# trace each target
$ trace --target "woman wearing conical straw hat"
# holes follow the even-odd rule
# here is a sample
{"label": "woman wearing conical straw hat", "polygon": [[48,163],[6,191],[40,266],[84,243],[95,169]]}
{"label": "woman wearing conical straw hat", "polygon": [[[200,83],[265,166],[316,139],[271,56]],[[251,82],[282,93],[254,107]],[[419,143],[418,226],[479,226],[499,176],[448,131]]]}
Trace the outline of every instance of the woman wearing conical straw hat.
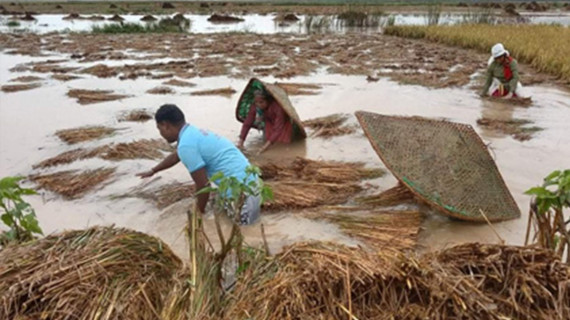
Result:
{"label": "woman wearing conical straw hat", "polygon": [[271,145],[275,143],[289,143],[293,140],[294,132],[293,125],[287,114],[275,99],[263,89],[259,89],[254,92],[254,99],[243,123],[238,144],[238,148],[243,148],[245,140],[251,128],[256,124],[256,128],[263,124],[265,142],[258,154],[263,152]]}
{"label": "woman wearing conical straw hat", "polygon": [[518,64],[516,60],[510,56],[509,52],[504,47],[502,43],[496,43],[491,50],[491,56],[488,63],[488,68],[486,74],[486,81],[480,96],[488,96],[497,97],[505,99],[509,99],[515,97],[525,97],[522,91],[522,86],[519,80]]}

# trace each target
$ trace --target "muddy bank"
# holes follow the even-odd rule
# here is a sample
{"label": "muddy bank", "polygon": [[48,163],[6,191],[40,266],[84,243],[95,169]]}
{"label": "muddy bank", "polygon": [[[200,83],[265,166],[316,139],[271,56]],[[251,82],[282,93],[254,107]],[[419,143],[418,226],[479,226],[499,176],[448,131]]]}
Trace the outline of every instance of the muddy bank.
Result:
{"label": "muddy bank", "polygon": [[[46,49],[72,58],[75,66],[106,60],[127,61],[123,63],[99,64],[77,70],[63,62],[58,63],[21,65],[17,70],[64,74],[89,74],[102,78],[135,79],[141,77],[152,79],[179,77],[185,79],[196,77],[228,76],[234,78],[246,78],[258,76],[271,76],[282,79],[311,74],[323,69],[330,73],[346,75],[359,75],[372,79],[387,77],[405,84],[416,84],[436,88],[463,86],[472,83],[473,74],[484,72],[488,56],[474,51],[440,45],[420,40],[404,39],[377,34],[363,35],[321,35],[299,36],[281,34],[273,35],[241,34],[214,34],[208,35],[188,34],[106,35],[50,34],[42,36],[31,34],[0,34],[0,39],[10,53],[37,56]],[[520,71],[522,83],[557,83],[556,78],[536,73],[529,67],[522,65]],[[156,58],[169,57],[169,62],[147,63],[150,57]]]}

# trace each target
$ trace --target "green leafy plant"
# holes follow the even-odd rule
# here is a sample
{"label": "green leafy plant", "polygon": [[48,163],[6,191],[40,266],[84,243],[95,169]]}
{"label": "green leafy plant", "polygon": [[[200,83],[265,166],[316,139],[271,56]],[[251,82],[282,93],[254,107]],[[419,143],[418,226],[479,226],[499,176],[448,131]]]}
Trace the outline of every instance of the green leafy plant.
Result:
{"label": "green leafy plant", "polygon": [[[239,226],[242,208],[247,196],[260,196],[262,202],[273,198],[272,190],[264,184],[260,177],[261,173],[259,167],[250,166],[246,168],[245,177],[241,180],[234,177],[229,177],[220,172],[213,175],[210,179],[210,186],[200,189],[197,194],[209,193],[216,193],[215,203],[216,209],[215,222],[221,248],[217,251],[212,247],[212,243],[203,232],[202,221],[196,208],[188,211],[188,234],[191,264],[191,277],[190,282],[192,290],[190,297],[191,310],[189,314],[192,318],[200,318],[216,313],[221,307],[221,298],[223,294],[223,288],[222,283],[224,279],[223,270],[239,274],[249,267],[250,256],[257,251],[252,248],[243,248],[243,238]],[[231,219],[232,226],[230,234],[227,238],[223,234],[219,219],[222,212],[228,215]],[[233,270],[227,268],[227,262],[233,257],[237,258],[237,264]]]}
{"label": "green leafy plant", "polygon": [[548,175],[541,186],[531,188],[524,193],[534,196],[530,206],[529,219],[525,243],[528,244],[530,233],[531,225],[534,225],[534,241],[541,246],[552,250],[562,257],[566,249],[566,260],[570,263],[570,231],[568,227],[570,220],[566,220],[563,210],[570,207],[570,170],[557,170]]}
{"label": "green leafy plant", "polygon": [[34,209],[26,202],[21,197],[25,195],[33,195],[37,193],[34,190],[20,187],[19,182],[24,178],[20,177],[6,177],[0,180],[0,206],[2,210],[1,220],[10,230],[4,231],[0,236],[0,244],[5,244],[12,241],[23,242],[34,239],[35,235],[41,235],[43,233],[37,221]]}
{"label": "green leafy plant", "polygon": [[[261,174],[260,169],[255,166],[248,166],[246,169],[246,175],[241,181],[235,177],[226,177],[221,171],[215,174],[210,178],[211,186],[198,191],[198,194],[207,192],[218,193],[215,202],[217,209],[221,210],[225,210],[230,217],[235,219],[239,219],[241,212],[246,196],[261,196],[262,203],[273,198],[273,194],[271,189],[264,185],[263,181],[259,178]],[[234,221],[239,223],[239,220]]]}

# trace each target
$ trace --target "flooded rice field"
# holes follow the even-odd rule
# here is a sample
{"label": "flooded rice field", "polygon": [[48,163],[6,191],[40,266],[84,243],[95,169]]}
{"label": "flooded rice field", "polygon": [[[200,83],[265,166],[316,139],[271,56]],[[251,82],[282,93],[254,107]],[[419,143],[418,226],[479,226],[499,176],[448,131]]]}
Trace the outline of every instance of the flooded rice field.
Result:
{"label": "flooded rice field", "polygon": [[[404,13],[371,15],[361,27],[348,25],[336,15],[298,15],[291,21],[284,21],[275,14],[256,14],[234,15],[242,20],[228,23],[215,23],[208,21],[211,15],[197,14],[184,14],[184,17],[190,20],[190,25],[185,27],[185,31],[193,33],[210,33],[243,32],[261,34],[288,33],[305,34],[326,32],[331,33],[344,33],[356,31],[371,33],[378,32],[389,23],[400,25],[427,25],[431,19],[424,13]],[[109,24],[134,23],[145,25],[155,23],[141,21],[146,15],[126,14],[120,16],[122,22],[112,21],[114,15],[80,15],[73,17],[62,14],[41,14],[33,16],[34,20],[26,21],[13,16],[5,15],[0,16],[0,32],[31,32],[38,33],[61,32],[87,32],[96,26],[100,27]],[[517,23],[540,24],[558,24],[566,26],[570,26],[570,14],[561,12],[562,13],[523,13],[517,17],[498,15],[493,15],[478,13],[443,13],[437,17],[437,24],[450,25],[485,19],[495,23],[512,24]],[[159,20],[173,15],[155,15],[154,18]],[[19,21],[17,26],[10,25],[9,21]]]}
{"label": "flooded rice field", "polygon": [[[143,181],[134,175],[153,167],[164,153],[117,158],[107,146],[126,145],[136,140],[160,138],[153,121],[122,121],[130,111],[146,110],[150,115],[163,103],[174,103],[183,109],[189,122],[216,132],[237,143],[240,125],[235,119],[235,104],[251,76],[268,82],[309,84],[310,91],[290,92],[290,98],[302,120],[336,114],[350,114],[346,124],[355,128],[348,134],[330,137],[309,136],[306,141],[273,147],[259,157],[252,156],[262,144],[261,135],[254,133],[246,145],[250,158],[257,163],[300,158],[360,162],[371,168],[385,168],[356,122],[354,111],[363,110],[383,114],[440,118],[472,125],[488,146],[523,215],[518,219],[495,224],[494,228],[509,244],[521,244],[526,230],[529,197],[522,193],[553,170],[568,167],[570,156],[570,91],[555,79],[522,65],[522,81],[534,101],[530,106],[519,106],[478,98],[482,72],[488,57],[471,51],[375,34],[318,35],[227,33],[230,29],[212,31],[205,22],[199,32],[220,32],[212,35],[167,34],[157,35],[0,34],[0,86],[0,176],[35,176],[70,170],[96,170],[100,168],[114,168],[110,178],[97,188],[68,199],[45,190],[30,199],[45,233],[103,224],[132,228],[161,237],[181,256],[186,256],[184,229],[190,199],[163,206],[137,196],[141,190],[160,190],[177,181],[179,191],[191,180],[182,164]],[[361,243],[340,230],[338,224],[308,217],[306,210],[282,210],[261,215],[271,253],[275,253],[284,245],[303,240],[328,240],[354,245]],[[421,249],[439,248],[462,242],[494,242],[498,240],[490,226],[452,220],[422,206],[402,205],[400,209],[419,209],[424,217],[418,243]],[[85,126],[110,127],[94,140],[79,141],[69,144],[63,141],[61,131]],[[508,130],[481,124],[480,119],[522,123],[541,128],[526,139],[519,139]],[[395,186],[397,181],[389,174],[362,182],[362,194],[377,193]],[[38,165],[47,159],[78,149],[95,151],[90,155],[82,154],[77,161],[62,161],[53,166]],[[260,224],[243,228],[247,243],[254,245],[262,243]],[[260,16],[256,33],[275,32],[272,16]],[[215,233],[213,215],[206,215],[205,220],[206,232]],[[204,95],[203,90],[223,89],[222,94]],[[64,24],[53,16],[54,30]],[[201,28],[198,20],[193,19],[192,28]],[[82,29],[92,22],[81,21]]]}

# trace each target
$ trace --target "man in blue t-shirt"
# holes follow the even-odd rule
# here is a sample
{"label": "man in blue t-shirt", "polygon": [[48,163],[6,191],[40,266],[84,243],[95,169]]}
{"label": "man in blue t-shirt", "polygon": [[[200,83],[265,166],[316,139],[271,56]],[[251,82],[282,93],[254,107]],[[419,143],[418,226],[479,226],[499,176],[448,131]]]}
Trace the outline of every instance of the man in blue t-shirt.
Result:
{"label": "man in blue t-shirt", "polygon": [[[196,190],[200,190],[208,185],[210,179],[214,174],[221,172],[227,177],[234,177],[241,181],[246,177],[246,169],[250,164],[248,160],[234,144],[227,139],[207,130],[200,129],[186,122],[183,112],[176,106],[171,104],[165,104],[159,108],[155,115],[157,127],[162,137],[170,143],[178,142],[177,151],[171,154],[149,171],[137,175],[144,178],[149,177],[162,170],[168,169],[181,161],[189,171],[196,185]],[[261,196],[247,196],[240,216],[242,224],[251,224],[259,217],[261,200]],[[204,193],[197,196],[197,207],[200,212],[204,214],[210,193]]]}

